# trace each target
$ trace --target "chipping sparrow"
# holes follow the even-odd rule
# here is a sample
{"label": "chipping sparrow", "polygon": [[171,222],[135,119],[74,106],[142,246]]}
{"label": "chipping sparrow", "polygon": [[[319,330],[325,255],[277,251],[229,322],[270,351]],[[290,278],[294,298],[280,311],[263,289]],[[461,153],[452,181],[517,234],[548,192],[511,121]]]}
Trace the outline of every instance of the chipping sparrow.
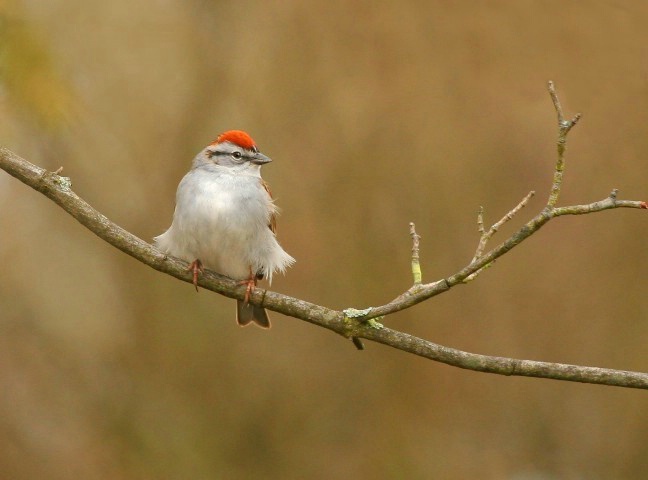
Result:
{"label": "chipping sparrow", "polygon": [[270,323],[265,309],[248,303],[249,297],[258,279],[266,277],[270,283],[274,271],[284,272],[295,260],[281,248],[275,236],[277,210],[267,185],[260,176],[260,167],[272,160],[260,152],[251,137],[243,131],[231,130],[222,134],[195,157],[191,169],[180,182],[176,195],[176,206],[171,227],[166,232],[154,238],[158,249],[191,263],[196,290],[198,275],[205,267],[232,278],[247,286],[245,300],[237,300],[237,323],[242,326],[254,322],[265,328],[270,328]]}

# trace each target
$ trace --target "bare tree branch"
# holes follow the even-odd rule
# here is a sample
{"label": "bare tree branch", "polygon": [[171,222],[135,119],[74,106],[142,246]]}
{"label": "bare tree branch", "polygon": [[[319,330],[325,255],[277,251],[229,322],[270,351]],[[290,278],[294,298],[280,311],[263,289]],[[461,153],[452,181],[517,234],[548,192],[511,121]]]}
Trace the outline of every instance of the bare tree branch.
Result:
{"label": "bare tree branch", "polygon": [[555,206],[558,200],[560,193],[564,171],[564,156],[566,148],[566,139],[569,132],[577,123],[581,119],[581,114],[577,113],[571,120],[565,120],[563,110],[553,82],[549,80],[548,85],[548,89],[557,114],[558,126],[557,155],[557,161],[555,166],[554,177],[552,187],[548,201],[547,208],[551,209]]}
{"label": "bare tree branch", "polygon": [[[480,240],[475,254],[471,262],[472,263],[478,260],[482,255],[490,238],[508,221],[509,221],[523,208],[527,205],[531,198],[536,194],[532,191],[520,201],[520,203],[511,210],[497,222],[490,227],[487,232],[484,228],[483,214],[484,210],[481,206],[478,213],[478,230],[481,234]],[[466,283],[474,279],[482,272],[486,269],[491,267],[494,263],[490,263],[468,276],[463,282]]]}
{"label": "bare tree branch", "polygon": [[[377,342],[442,363],[470,370],[512,376],[524,376],[635,388],[648,389],[648,373],[635,372],[481,355],[445,347],[411,335],[384,327],[375,320],[390,314],[409,308],[465,282],[537,231],[553,218],[565,215],[579,215],[617,208],[631,208],[648,209],[646,202],[617,199],[617,190],[613,190],[609,197],[591,204],[555,207],[559,197],[564,169],[564,155],[567,135],[581,116],[577,114],[572,120],[566,121],[554,86],[550,81],[549,91],[558,116],[558,155],[550,197],[545,208],[500,245],[484,254],[486,244],[500,226],[520,211],[530,198],[530,194],[485,233],[481,215],[479,221],[482,238],[476,254],[469,264],[449,277],[423,285],[419,259],[419,239],[414,224],[410,224],[410,234],[412,238],[412,270],[414,281],[412,287],[387,304],[362,310],[348,309],[342,312],[257,287],[249,300],[255,304],[320,326],[352,339],[357,348],[362,349],[361,338]],[[62,168],[52,173],[32,164],[5,148],[0,148],[0,167],[27,185],[44,194],[99,237],[124,252],[156,270],[166,273],[191,284],[193,275],[188,271],[186,262],[163,254],[151,245],[113,223],[72,191],[70,178],[59,176]],[[210,271],[205,271],[198,281],[201,287],[232,298],[243,299],[246,290],[235,281]]]}

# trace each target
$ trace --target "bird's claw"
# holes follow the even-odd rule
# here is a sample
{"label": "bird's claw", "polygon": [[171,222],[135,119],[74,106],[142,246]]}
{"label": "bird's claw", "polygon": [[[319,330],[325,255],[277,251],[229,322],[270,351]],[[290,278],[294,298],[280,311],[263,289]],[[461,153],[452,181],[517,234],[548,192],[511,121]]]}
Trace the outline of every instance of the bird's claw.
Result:
{"label": "bird's claw", "polygon": [[245,304],[249,303],[249,300],[252,293],[255,289],[256,287],[256,283],[257,283],[255,278],[248,278],[250,279],[243,280],[239,282],[239,285],[245,285],[246,289],[244,298],[244,302]]}
{"label": "bird's claw", "polygon": [[193,274],[193,284],[197,292],[198,292],[198,280],[199,274],[203,273],[204,272],[204,268],[201,261],[197,259],[190,264],[187,270],[192,272]]}
{"label": "bird's claw", "polygon": [[250,296],[255,289],[257,284],[257,276],[252,274],[251,267],[250,270],[250,276],[245,280],[238,282],[239,285],[246,285],[246,290],[244,298],[244,302],[245,304],[249,303]]}

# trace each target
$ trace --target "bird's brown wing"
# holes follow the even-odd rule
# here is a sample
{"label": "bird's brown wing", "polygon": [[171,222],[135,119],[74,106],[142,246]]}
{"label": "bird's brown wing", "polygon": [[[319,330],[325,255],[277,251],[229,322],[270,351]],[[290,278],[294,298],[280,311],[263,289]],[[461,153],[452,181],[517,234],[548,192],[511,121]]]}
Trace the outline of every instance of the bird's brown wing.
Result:
{"label": "bird's brown wing", "polygon": [[[272,212],[270,218],[270,222],[268,226],[273,233],[276,233],[276,216],[274,212]],[[271,200],[273,197],[270,189],[268,184],[265,181],[261,180],[261,184],[268,194]]]}

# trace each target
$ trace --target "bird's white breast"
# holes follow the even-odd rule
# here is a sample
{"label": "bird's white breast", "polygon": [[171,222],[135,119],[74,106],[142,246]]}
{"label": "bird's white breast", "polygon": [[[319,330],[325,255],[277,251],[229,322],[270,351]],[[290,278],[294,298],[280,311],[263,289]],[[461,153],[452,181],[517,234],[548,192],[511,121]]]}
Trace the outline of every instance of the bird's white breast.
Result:
{"label": "bird's white breast", "polygon": [[155,238],[158,246],[169,253],[187,261],[200,259],[205,267],[236,279],[247,278],[251,272],[263,271],[270,279],[274,269],[282,270],[294,261],[278,244],[273,233],[268,227],[271,215],[276,209],[259,176],[247,174],[208,171],[201,169],[193,169],[181,180],[176,197],[176,208],[172,225],[165,233]]}

